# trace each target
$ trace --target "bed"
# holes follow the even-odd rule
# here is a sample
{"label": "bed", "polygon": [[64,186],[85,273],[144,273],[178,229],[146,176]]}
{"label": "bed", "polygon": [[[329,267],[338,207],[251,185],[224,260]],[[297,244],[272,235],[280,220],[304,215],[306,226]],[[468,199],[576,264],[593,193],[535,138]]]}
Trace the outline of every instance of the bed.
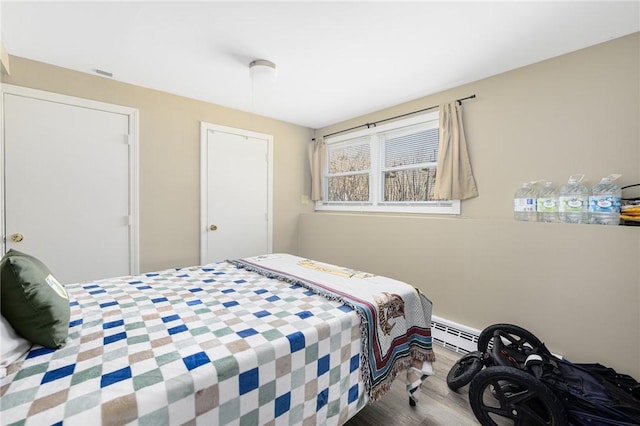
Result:
{"label": "bed", "polygon": [[[169,424],[246,425],[280,424],[301,425],[342,425],[368,403],[381,398],[401,371],[405,370],[410,392],[414,392],[431,372],[431,301],[411,286],[392,279],[285,254],[272,254],[209,264],[63,286],[68,296],[69,316],[68,336],[61,348],[33,345],[24,355],[6,367],[6,376],[0,380],[0,418],[3,425]],[[3,316],[6,308],[3,282]]]}

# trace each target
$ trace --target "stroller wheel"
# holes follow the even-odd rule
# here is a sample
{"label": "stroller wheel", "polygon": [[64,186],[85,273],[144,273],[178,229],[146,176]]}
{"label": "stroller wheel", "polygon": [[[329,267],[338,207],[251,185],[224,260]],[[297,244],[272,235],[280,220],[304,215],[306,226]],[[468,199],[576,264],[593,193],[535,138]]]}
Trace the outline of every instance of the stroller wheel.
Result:
{"label": "stroller wheel", "polygon": [[455,363],[449,371],[446,379],[448,387],[454,391],[468,384],[473,378],[484,366],[483,357],[483,353],[479,351],[474,351],[463,356]]}
{"label": "stroller wheel", "polygon": [[494,324],[484,329],[480,334],[478,340],[478,350],[482,352],[488,352],[490,343],[493,346],[493,339],[499,336],[502,340],[503,345],[514,351],[526,356],[535,349],[543,346],[542,342],[532,333],[521,327],[510,324]]}
{"label": "stroller wheel", "polygon": [[562,404],[553,392],[543,383],[531,375],[516,368],[501,366],[491,366],[479,372],[471,381],[469,392],[469,400],[475,416],[483,426],[511,424],[520,425],[536,425],[563,426],[569,424]]}

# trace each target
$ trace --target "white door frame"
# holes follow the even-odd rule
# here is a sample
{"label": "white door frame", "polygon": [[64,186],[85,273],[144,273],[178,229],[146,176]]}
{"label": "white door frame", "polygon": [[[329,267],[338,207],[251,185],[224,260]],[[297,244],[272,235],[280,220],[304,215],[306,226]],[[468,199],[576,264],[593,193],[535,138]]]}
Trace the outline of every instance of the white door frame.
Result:
{"label": "white door frame", "polygon": [[[134,275],[139,273],[139,188],[138,165],[138,131],[139,127],[138,118],[139,114],[137,109],[113,104],[44,91],[8,84],[0,84],[0,93],[2,97],[0,104],[0,115],[4,118],[4,104],[5,94],[9,94],[85,108],[120,114],[128,116],[129,128],[129,134],[123,142],[129,144],[129,230],[130,274]],[[5,150],[4,119],[0,121],[0,187],[4,191],[5,184],[4,177],[4,154]],[[6,249],[5,217],[4,195],[0,199],[0,245],[1,253],[4,254]]]}
{"label": "white door frame", "polygon": [[273,211],[273,136],[266,134],[204,122],[201,122],[201,151],[200,155],[201,159],[201,183],[200,187],[201,197],[200,244],[200,264],[206,264],[208,221],[208,144],[208,131],[216,131],[234,134],[259,139],[265,139],[267,142],[268,155],[267,162],[267,185],[268,189],[267,200],[267,241],[268,253],[272,253]]}

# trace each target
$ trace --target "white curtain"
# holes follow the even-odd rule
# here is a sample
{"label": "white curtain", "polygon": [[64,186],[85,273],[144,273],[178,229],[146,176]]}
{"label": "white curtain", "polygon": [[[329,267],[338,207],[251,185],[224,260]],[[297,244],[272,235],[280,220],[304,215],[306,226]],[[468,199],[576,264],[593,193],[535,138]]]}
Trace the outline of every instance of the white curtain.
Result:
{"label": "white curtain", "polygon": [[311,201],[318,201],[323,199],[323,176],[326,160],[326,144],[321,137],[312,141],[309,148],[309,157],[311,172]]}
{"label": "white curtain", "polygon": [[436,174],[434,195],[435,199],[462,200],[478,196],[478,192],[470,162],[463,127],[461,105],[455,101],[440,106],[439,121],[439,149]]}

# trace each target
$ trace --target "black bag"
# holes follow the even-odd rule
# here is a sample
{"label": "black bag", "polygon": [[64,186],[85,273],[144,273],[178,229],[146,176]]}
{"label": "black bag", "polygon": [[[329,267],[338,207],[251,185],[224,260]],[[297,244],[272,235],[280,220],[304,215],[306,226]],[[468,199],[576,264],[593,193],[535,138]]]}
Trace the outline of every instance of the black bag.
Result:
{"label": "black bag", "polygon": [[640,425],[640,401],[632,395],[640,389],[637,381],[630,376],[618,374],[615,370],[598,364],[573,364],[564,360],[559,362],[550,377],[543,378],[556,392],[563,400],[566,411],[575,424],[595,426],[600,425],[618,425],[622,426],[635,425]]}
{"label": "black bag", "polygon": [[613,368],[607,367],[597,363],[592,363],[590,364],[578,364],[578,365],[594,375],[598,375],[617,387],[630,394],[640,405],[640,383],[633,378],[632,376],[616,372]]}

